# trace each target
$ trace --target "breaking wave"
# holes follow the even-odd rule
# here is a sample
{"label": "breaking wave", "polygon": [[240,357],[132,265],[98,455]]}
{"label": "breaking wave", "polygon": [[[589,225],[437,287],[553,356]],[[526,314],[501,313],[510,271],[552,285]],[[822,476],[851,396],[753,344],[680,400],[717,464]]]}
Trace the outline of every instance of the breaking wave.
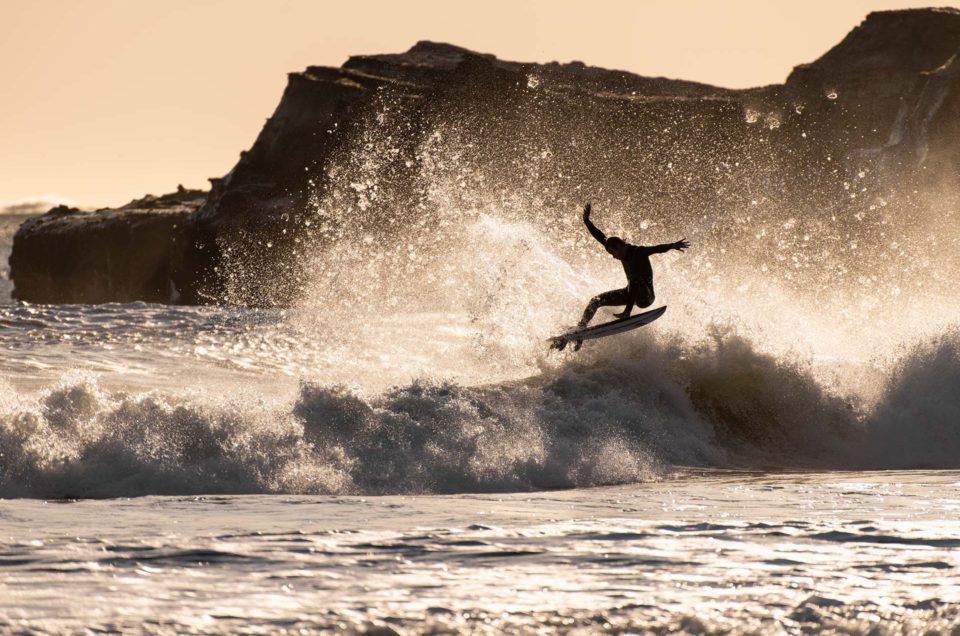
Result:
{"label": "breaking wave", "polygon": [[0,497],[111,497],[155,494],[272,493],[388,494],[483,492],[597,486],[659,479],[678,466],[760,468],[960,467],[960,400],[954,388],[960,383],[960,332],[954,330],[907,353],[875,408],[867,409],[823,386],[804,362],[759,353],[749,340],[730,330],[716,329],[710,338],[698,343],[640,333],[625,346],[604,342],[531,379],[474,387],[423,379],[367,397],[345,387],[303,382],[294,403],[274,408],[237,396],[220,399],[106,391],[91,378],[73,377],[37,395],[27,397],[6,386],[0,408]]}
{"label": "breaking wave", "polygon": [[870,467],[895,468],[960,468],[960,395],[957,390],[960,385],[960,329],[953,327],[944,333],[913,347],[897,364],[890,375],[891,379],[871,418],[867,429],[869,462]]}

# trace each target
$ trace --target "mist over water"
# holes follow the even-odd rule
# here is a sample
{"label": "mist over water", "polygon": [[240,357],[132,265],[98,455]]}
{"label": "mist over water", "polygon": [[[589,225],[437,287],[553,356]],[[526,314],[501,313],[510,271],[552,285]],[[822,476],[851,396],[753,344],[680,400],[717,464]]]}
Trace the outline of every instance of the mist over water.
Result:
{"label": "mist over water", "polygon": [[[916,183],[901,183],[868,156],[832,170],[841,193],[829,202],[821,191],[796,200],[785,198],[775,166],[744,174],[736,156],[689,141],[659,173],[631,175],[639,181],[620,183],[596,168],[601,147],[585,148],[582,171],[572,174],[559,149],[551,149],[548,142],[529,148],[529,134],[509,146],[506,121],[486,139],[449,122],[422,133],[413,149],[404,138],[404,117],[386,105],[340,160],[316,177],[319,192],[297,227],[333,244],[308,261],[305,305],[324,307],[324,316],[414,309],[468,313],[482,336],[495,341],[499,329],[513,350],[574,322],[590,295],[623,285],[621,269],[586,233],[579,218],[583,203],[593,200],[600,228],[636,243],[655,244],[687,237],[694,246],[688,254],[670,253],[653,258],[659,302],[671,305],[668,326],[695,339],[704,336],[708,324],[735,324],[740,334],[775,352],[795,351],[810,357],[832,356],[839,363],[887,358],[900,347],[938,334],[954,321],[959,304],[954,286],[960,236],[953,222],[957,193],[932,183],[922,192]],[[668,186],[678,173],[689,173],[683,182],[712,171],[729,171],[710,196],[679,208]],[[622,194],[633,186],[660,191],[657,199],[634,201]],[[512,152],[512,162],[498,154],[505,143]],[[399,162],[414,175],[396,177]],[[762,155],[763,146],[743,151]]]}

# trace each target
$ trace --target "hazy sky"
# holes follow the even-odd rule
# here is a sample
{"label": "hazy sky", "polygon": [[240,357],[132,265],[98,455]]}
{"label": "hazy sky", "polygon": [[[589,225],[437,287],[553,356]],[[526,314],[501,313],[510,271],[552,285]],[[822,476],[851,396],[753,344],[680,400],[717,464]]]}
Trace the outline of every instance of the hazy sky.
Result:
{"label": "hazy sky", "polygon": [[313,65],[339,65],[351,54],[400,52],[421,39],[451,42],[506,59],[542,62],[580,60],[588,64],[735,87],[782,82],[792,67],[818,58],[873,10],[924,6],[928,3],[879,0],[735,1],[559,1],[487,0],[470,4],[455,1],[329,2],[298,0],[0,0],[0,204],[51,195],[85,205],[116,205],[147,193],[169,193],[179,184],[206,188],[206,177],[224,175],[253,140],[276,105],[289,73]]}

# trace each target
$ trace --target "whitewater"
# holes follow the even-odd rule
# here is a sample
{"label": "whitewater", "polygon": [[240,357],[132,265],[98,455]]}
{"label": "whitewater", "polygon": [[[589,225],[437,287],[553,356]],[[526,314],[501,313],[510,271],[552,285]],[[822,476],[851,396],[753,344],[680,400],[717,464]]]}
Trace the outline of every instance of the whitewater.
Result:
{"label": "whitewater", "polygon": [[[431,204],[413,213],[360,214],[379,202],[371,154],[321,194],[291,230],[326,236],[328,246],[300,263],[307,293],[290,308],[132,304],[42,305],[14,302],[6,270],[0,273],[0,623],[2,632],[295,633],[324,632],[724,632],[946,633],[960,628],[958,517],[960,513],[960,347],[951,253],[936,262],[921,257],[936,221],[872,208],[864,218],[801,217],[768,201],[747,201],[742,208],[668,217],[618,201],[595,200],[597,225],[639,243],[689,238],[691,252],[654,257],[658,300],[667,315],[637,332],[588,343],[581,352],[551,353],[545,340],[573,323],[590,295],[622,285],[620,267],[599,249],[579,223],[579,201],[556,207],[533,194],[501,196],[432,174]],[[2,263],[22,217],[0,216]],[[229,292],[242,296],[245,264],[238,260]]]}

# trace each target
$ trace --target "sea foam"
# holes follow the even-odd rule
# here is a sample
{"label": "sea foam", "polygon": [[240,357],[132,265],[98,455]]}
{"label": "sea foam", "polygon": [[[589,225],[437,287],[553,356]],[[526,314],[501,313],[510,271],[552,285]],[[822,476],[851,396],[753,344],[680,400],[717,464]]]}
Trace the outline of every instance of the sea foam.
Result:
{"label": "sea foam", "polygon": [[849,468],[956,467],[960,449],[960,399],[951,388],[960,376],[960,340],[955,331],[918,346],[903,358],[877,406],[867,409],[823,386],[802,362],[757,352],[746,337],[721,332],[699,343],[641,335],[623,344],[603,343],[529,379],[468,387],[437,379],[422,379],[367,396],[344,386],[304,381],[293,403],[273,407],[242,396],[187,396],[107,391],[91,377],[73,377],[37,394],[24,394],[6,386],[0,410],[0,495],[7,497],[107,497],[155,494],[263,493],[395,494],[509,491],[592,486],[659,479],[676,467],[795,468]]}

